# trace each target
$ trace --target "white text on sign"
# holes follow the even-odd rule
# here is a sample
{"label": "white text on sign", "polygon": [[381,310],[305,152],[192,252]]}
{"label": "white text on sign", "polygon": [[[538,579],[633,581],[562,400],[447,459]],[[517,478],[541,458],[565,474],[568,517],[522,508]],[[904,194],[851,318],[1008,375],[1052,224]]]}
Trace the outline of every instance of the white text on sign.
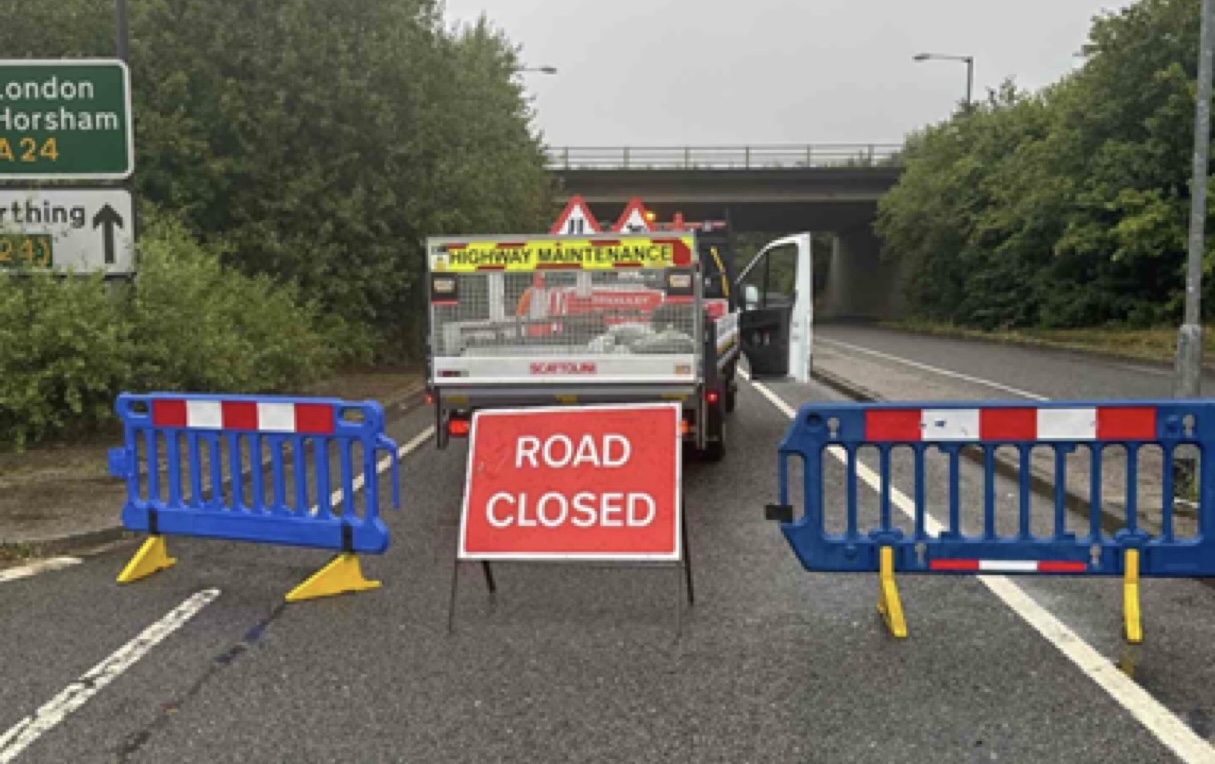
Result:
{"label": "white text on sign", "polygon": [[[568,525],[578,528],[609,527],[645,527],[654,521],[657,506],[651,494],[637,492],[579,492],[571,496],[561,492],[549,491],[536,498],[534,493],[497,492],[489,498],[485,509],[487,522],[495,528],[522,527],[540,527],[555,528]],[[597,437],[587,434],[575,439],[561,433],[543,439],[527,434],[516,439],[514,464],[517,470],[546,468],[551,469],[575,468],[620,469],[627,466],[632,454],[631,442],[621,434],[607,433]]]}

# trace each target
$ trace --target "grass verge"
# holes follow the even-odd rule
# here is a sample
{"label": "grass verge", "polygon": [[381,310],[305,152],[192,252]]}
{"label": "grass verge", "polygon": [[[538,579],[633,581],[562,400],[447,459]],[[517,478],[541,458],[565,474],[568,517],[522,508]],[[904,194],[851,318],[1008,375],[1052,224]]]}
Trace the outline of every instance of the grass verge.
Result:
{"label": "grass verge", "polygon": [[[1165,327],[1142,329],[1105,328],[997,330],[987,331],[948,324],[920,321],[885,322],[884,327],[926,334],[1001,342],[1012,344],[1096,353],[1127,359],[1171,364],[1174,360],[1178,331],[1177,327]],[[1215,326],[1203,327],[1205,368],[1215,369]]]}
{"label": "grass verge", "polygon": [[[112,482],[107,470],[106,451],[111,447],[121,445],[121,427],[115,422],[100,431],[83,438],[45,442],[33,446],[22,452],[0,451],[0,490],[9,490],[49,481],[94,481],[104,484]],[[423,383],[423,373],[414,369],[353,372],[338,374],[326,380],[303,387],[298,391],[299,395],[343,398],[347,400],[378,400],[386,407],[393,405],[404,395]],[[6,553],[0,548],[0,560]]]}

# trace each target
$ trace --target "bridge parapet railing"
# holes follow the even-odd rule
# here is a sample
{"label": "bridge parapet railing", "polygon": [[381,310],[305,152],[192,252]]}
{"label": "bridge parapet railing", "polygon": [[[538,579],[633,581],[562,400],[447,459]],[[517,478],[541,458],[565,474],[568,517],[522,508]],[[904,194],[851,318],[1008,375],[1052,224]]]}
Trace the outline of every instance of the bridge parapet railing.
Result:
{"label": "bridge parapet railing", "polygon": [[790,144],[786,145],[655,147],[641,146],[593,147],[551,147],[547,149],[547,167],[552,170],[673,169],[695,170],[702,169],[766,169],[822,167],[875,167],[900,165],[903,146],[898,144]]}

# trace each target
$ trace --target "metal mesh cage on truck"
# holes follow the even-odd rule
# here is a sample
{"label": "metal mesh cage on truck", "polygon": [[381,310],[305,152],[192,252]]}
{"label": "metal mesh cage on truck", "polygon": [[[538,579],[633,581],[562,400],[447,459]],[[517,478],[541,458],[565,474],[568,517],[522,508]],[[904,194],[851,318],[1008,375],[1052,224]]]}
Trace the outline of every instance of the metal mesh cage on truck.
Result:
{"label": "metal mesh cage on truck", "polygon": [[509,376],[628,375],[632,369],[690,378],[702,352],[703,312],[702,289],[696,278],[696,239],[690,234],[651,236],[538,237],[521,242],[496,239],[432,239],[427,243],[430,271],[430,347],[440,377]]}

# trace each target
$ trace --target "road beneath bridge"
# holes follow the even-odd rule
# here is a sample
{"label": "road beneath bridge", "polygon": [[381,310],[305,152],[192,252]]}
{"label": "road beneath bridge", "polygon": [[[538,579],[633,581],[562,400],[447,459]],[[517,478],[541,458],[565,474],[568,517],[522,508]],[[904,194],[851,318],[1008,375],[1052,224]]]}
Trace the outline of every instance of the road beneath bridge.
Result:
{"label": "road beneath bridge", "polygon": [[733,234],[753,232],[777,235],[805,231],[835,234],[837,243],[831,252],[818,252],[815,256],[829,258],[829,266],[818,271],[827,277],[817,288],[819,314],[830,318],[899,319],[903,311],[902,276],[897,257],[883,256],[881,244],[872,230],[879,199],[897,182],[902,170],[899,145],[825,145],[736,147],[600,148],[555,148],[549,150],[549,168],[561,181],[554,203],[563,203],[572,193],[584,197],[597,219],[613,224],[629,199],[639,196],[660,220],[671,220],[677,212],[687,220],[727,220]]}

